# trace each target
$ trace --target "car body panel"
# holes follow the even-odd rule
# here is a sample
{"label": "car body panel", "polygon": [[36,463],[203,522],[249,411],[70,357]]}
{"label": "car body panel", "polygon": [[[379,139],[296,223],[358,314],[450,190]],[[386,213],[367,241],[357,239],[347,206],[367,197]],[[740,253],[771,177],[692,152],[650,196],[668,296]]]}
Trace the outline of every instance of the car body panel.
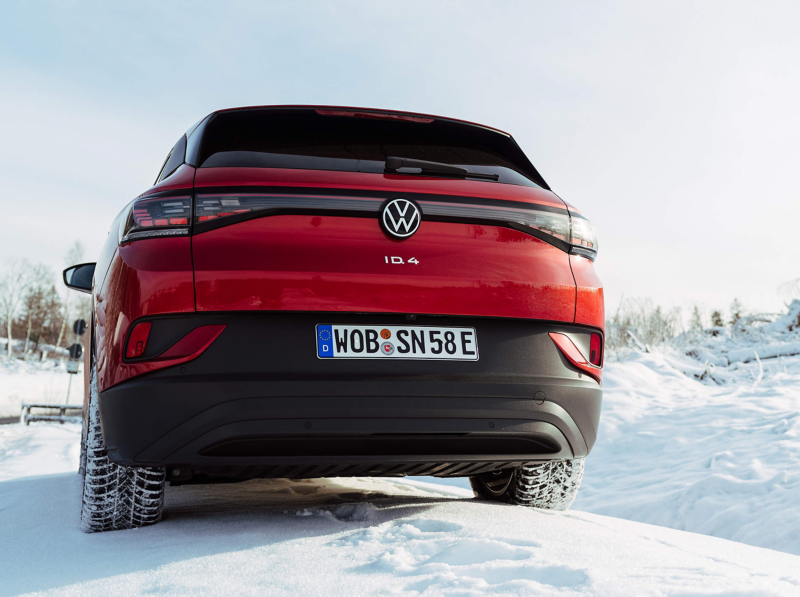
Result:
{"label": "car body panel", "polygon": [[593,262],[586,258],[578,255],[570,255],[570,263],[576,286],[576,305],[574,322],[593,326],[604,330],[605,321],[603,287],[602,283],[596,273]]}
{"label": "car body panel", "polygon": [[415,235],[404,242],[391,241],[381,230],[375,219],[303,215],[279,215],[242,222],[193,236],[193,247],[198,311],[275,310],[414,313],[527,318],[571,322],[574,316],[575,290],[567,254],[542,241],[518,231],[501,227],[424,221]]}
{"label": "car body panel", "polygon": [[120,247],[112,262],[104,284],[97,294],[96,307],[96,353],[98,373],[98,389],[102,391],[126,379],[159,368],[154,364],[129,364],[122,361],[125,340],[133,322],[144,316],[171,313],[190,313],[195,311],[195,303],[191,254],[191,238],[160,238],[126,244]]}
{"label": "car body panel", "polygon": [[194,185],[195,172],[195,168],[187,164],[183,164],[170,176],[155,184],[150,188],[138,197],[144,197],[151,194],[184,189],[192,189]]}

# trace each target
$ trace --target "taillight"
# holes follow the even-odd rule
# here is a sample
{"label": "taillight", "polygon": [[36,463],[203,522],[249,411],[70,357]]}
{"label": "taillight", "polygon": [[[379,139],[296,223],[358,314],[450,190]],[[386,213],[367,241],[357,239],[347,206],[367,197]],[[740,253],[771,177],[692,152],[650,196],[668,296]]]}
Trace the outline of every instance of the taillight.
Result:
{"label": "taillight", "polygon": [[145,238],[188,235],[190,229],[192,214],[192,198],[187,196],[174,197],[147,198],[138,200],[133,203],[127,216],[123,221],[120,229],[119,238],[120,244]]}
{"label": "taillight", "polygon": [[588,220],[576,214],[571,213],[571,236],[570,241],[572,254],[580,255],[594,261],[596,258],[598,250],[598,245],[595,228]]}
{"label": "taillight", "polygon": [[150,322],[143,322],[136,325],[132,331],[129,338],[125,354],[125,357],[129,359],[141,357],[144,354],[152,325]]}
{"label": "taillight", "polygon": [[596,366],[601,366],[602,358],[602,337],[596,333],[592,333],[590,340],[590,355],[589,359],[590,363]]}

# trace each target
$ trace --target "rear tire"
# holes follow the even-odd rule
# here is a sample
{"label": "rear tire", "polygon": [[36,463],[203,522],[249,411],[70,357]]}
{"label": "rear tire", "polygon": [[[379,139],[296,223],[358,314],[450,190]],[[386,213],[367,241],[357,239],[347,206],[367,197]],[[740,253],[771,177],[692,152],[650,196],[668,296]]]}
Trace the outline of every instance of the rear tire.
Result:
{"label": "rear tire", "polygon": [[581,482],[584,469],[584,458],[527,464],[515,469],[508,469],[469,478],[476,497],[493,501],[559,511],[567,510],[575,499]]}
{"label": "rear tire", "polygon": [[165,469],[145,467],[126,467],[110,462],[101,432],[95,371],[93,366],[90,381],[90,396],[85,438],[82,442],[82,450],[85,454],[82,505],[80,522],[81,530],[87,533],[134,528],[155,524],[161,520],[164,500]]}

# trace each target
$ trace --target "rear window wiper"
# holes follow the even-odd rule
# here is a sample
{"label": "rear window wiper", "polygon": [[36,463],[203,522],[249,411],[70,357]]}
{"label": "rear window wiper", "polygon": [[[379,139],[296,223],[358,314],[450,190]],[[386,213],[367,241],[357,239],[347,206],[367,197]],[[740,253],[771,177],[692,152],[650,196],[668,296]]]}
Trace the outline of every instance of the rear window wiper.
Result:
{"label": "rear window wiper", "polygon": [[448,164],[424,160],[396,157],[386,157],[385,170],[389,172],[398,173],[397,170],[401,168],[421,168],[421,174],[444,174],[474,178],[478,178],[490,180],[499,180],[499,174],[493,174],[475,173],[469,171],[465,168]]}

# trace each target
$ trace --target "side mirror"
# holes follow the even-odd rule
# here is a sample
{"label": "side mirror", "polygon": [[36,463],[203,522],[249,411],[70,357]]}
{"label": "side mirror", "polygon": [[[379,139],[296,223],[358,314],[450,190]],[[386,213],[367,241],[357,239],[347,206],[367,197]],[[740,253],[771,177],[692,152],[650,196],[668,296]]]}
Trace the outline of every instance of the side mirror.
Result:
{"label": "side mirror", "polygon": [[71,289],[91,294],[92,290],[92,285],[96,263],[85,263],[65,269],[63,273],[63,279],[66,286]]}

